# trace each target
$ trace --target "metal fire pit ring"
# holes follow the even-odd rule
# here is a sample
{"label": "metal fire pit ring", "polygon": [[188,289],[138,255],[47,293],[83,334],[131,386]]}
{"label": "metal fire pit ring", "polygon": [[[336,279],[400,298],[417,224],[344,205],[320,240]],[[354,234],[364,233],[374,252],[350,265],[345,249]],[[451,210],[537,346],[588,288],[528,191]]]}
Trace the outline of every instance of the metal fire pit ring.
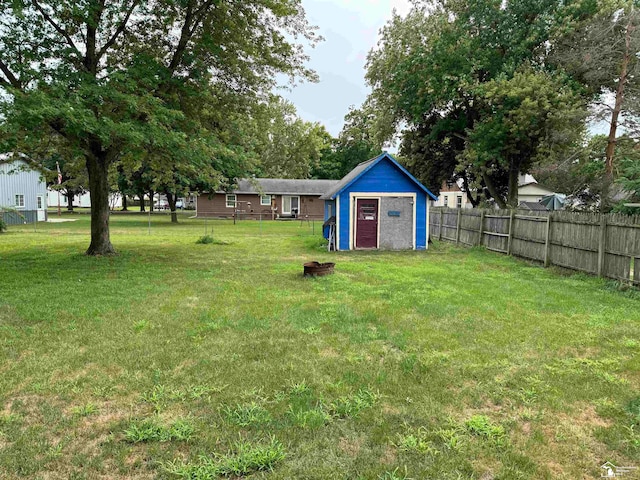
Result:
{"label": "metal fire pit ring", "polygon": [[335,263],[328,262],[326,263],[321,263],[315,261],[304,264],[304,277],[317,276],[322,276],[327,275],[335,273],[334,272]]}

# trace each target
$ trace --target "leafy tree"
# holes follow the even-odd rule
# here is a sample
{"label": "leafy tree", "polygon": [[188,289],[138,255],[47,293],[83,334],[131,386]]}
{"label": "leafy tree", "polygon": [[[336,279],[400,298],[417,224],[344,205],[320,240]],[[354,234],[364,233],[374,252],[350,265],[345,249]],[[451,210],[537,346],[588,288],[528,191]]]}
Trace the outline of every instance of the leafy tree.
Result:
{"label": "leafy tree", "polygon": [[[72,212],[74,208],[73,203],[74,196],[85,194],[88,181],[85,165],[80,159],[73,159],[56,153],[42,161],[42,165],[47,171],[47,184],[54,189],[59,191],[67,198],[67,210]],[[62,177],[62,182],[58,184],[57,166],[59,166]]]}
{"label": "leafy tree", "polygon": [[[633,1],[606,3],[600,13],[582,24],[554,46],[553,59],[591,90],[601,96],[600,101],[595,102],[595,118],[609,122],[609,132],[606,151],[604,174],[601,196],[600,209],[604,211],[609,210],[611,191],[615,175],[615,155],[618,126],[622,125],[637,137],[640,132],[638,121],[640,110],[640,62],[636,53],[640,50],[640,12],[635,7]],[[605,99],[608,95],[613,98],[613,104]]]}
{"label": "leafy tree", "polygon": [[375,137],[375,114],[365,105],[360,110],[352,106],[345,117],[345,124],[337,139],[332,139],[330,144],[323,151],[319,163],[312,172],[313,178],[341,179],[357,165],[382,153],[381,144],[377,144]]}
{"label": "leafy tree", "polygon": [[[604,135],[595,135],[581,148],[576,150],[561,160],[544,163],[537,166],[532,173],[540,183],[555,191],[563,193],[568,196],[567,204],[569,209],[581,211],[597,211],[601,209],[601,199],[606,188],[605,183],[605,176],[608,136]],[[640,164],[640,153],[637,148],[637,141],[626,134],[617,138],[617,155],[621,160],[614,171],[614,176],[618,186],[613,192],[624,195],[623,189],[630,193],[634,192],[633,183],[627,183],[628,179],[634,179],[634,167]]]}
{"label": "leafy tree", "polygon": [[[550,43],[560,30],[593,13],[594,5],[584,2],[524,1],[463,0],[454,2],[436,1],[416,4],[406,19],[395,15],[384,29],[378,48],[369,53],[366,78],[373,88],[371,103],[391,127],[382,135],[390,139],[400,127],[405,129],[402,152],[408,157],[411,170],[428,181],[430,186],[438,189],[443,178],[460,175],[477,188],[486,187],[485,191],[501,206],[517,206],[517,178],[547,153],[561,154],[562,148],[580,139],[584,101],[578,94],[588,95],[571,80],[549,69],[546,61]],[[434,157],[438,141],[445,141],[444,150]],[[538,88],[528,88],[529,81]]]}
{"label": "leafy tree", "polygon": [[109,168],[120,159],[152,154],[166,165],[188,160],[192,165],[202,165],[214,158],[223,142],[205,121],[210,102],[199,102],[200,95],[214,85],[225,91],[255,98],[272,89],[277,74],[314,79],[313,73],[304,67],[306,56],[297,39],[314,43],[317,39],[298,0],[260,0],[217,2],[212,0],[158,0],[147,2],[136,0],[89,0],[80,3],[71,1],[1,0],[3,14],[0,18],[0,113],[6,121],[2,128],[6,144],[16,151],[27,151],[54,133],[76,154],[82,156],[86,165],[92,202],[91,243],[86,253],[93,255],[115,253],[109,237]]}
{"label": "leafy tree", "polygon": [[257,156],[256,173],[260,177],[281,178],[307,178],[311,175],[312,169],[319,163],[321,153],[332,139],[323,126],[318,123],[304,121],[298,117],[294,105],[280,97],[272,96],[269,100],[255,109],[252,116],[255,139],[254,150]]}

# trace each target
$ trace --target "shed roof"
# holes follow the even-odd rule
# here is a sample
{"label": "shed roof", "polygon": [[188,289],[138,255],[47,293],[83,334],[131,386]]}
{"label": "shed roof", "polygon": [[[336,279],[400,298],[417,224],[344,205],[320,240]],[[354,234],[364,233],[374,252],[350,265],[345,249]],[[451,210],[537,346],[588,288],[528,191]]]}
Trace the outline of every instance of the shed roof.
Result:
{"label": "shed roof", "polygon": [[350,185],[359,177],[379,162],[385,159],[389,160],[421,190],[423,191],[434,200],[437,200],[437,197],[425,187],[403,167],[397,162],[393,156],[386,152],[385,152],[378,156],[359,164],[344,177],[330,190],[325,193],[319,198],[326,200],[334,199],[339,193]]}
{"label": "shed roof", "polygon": [[307,195],[320,196],[339,182],[335,180],[301,179],[276,179],[254,178],[252,179],[242,179],[238,180],[238,186],[233,191],[233,193],[242,194],[255,194],[296,195]]}
{"label": "shed roof", "polygon": [[524,201],[519,204],[518,208],[533,211],[548,211],[547,207],[541,203],[535,202],[528,202]]}

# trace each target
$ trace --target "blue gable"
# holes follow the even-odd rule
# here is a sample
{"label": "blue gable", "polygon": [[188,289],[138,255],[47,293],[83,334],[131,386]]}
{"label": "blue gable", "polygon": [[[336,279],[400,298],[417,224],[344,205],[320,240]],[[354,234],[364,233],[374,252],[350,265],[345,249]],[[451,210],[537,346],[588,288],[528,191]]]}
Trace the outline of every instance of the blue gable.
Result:
{"label": "blue gable", "polygon": [[397,162],[393,156],[386,152],[368,161],[362,163],[357,166],[339,182],[333,190],[325,194],[322,198],[327,199],[333,199],[360,179],[364,175],[372,169],[376,167],[380,162],[387,161],[397,168],[400,173],[407,177],[408,180],[416,186],[414,187],[423,191],[434,200],[437,200],[437,197],[423,185],[401,165]]}
{"label": "blue gable", "polygon": [[338,211],[338,247],[341,251],[350,249],[350,242],[352,233],[350,229],[351,196],[352,193],[390,194],[397,193],[411,193],[416,195],[415,216],[415,249],[426,249],[427,226],[426,221],[428,205],[428,198],[437,198],[391,157],[386,153],[359,166],[338,185],[335,192],[324,197],[335,198]]}

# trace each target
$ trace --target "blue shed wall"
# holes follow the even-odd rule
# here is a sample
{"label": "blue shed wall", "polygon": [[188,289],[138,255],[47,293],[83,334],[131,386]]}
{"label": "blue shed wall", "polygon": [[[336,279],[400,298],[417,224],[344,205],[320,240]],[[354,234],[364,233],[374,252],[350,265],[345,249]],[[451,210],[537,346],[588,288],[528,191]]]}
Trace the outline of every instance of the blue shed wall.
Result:
{"label": "blue shed wall", "polygon": [[427,196],[425,192],[416,186],[416,184],[388,160],[383,159],[366,172],[339,194],[339,210],[338,240],[340,250],[349,250],[350,239],[351,235],[349,222],[350,204],[350,193],[354,192],[373,193],[416,193],[416,249],[426,249],[426,232]]}
{"label": "blue shed wall", "polygon": [[[328,220],[330,217],[336,213],[335,208],[335,200],[325,200],[324,207],[324,221]],[[324,226],[323,230],[323,234],[324,238],[329,239],[329,228]]]}

